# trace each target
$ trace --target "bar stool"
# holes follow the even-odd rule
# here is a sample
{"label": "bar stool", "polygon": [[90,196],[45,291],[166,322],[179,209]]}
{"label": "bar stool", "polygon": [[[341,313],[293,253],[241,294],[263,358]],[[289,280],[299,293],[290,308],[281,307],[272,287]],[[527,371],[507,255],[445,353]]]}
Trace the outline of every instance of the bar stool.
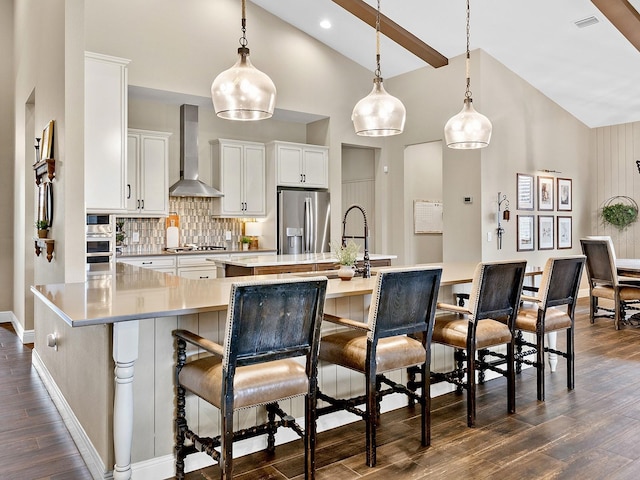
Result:
{"label": "bar stool", "polygon": [[[234,283],[231,289],[224,342],[223,346],[185,330],[177,330],[172,333],[177,339],[176,388],[176,479],[184,479],[184,460],[186,456],[197,451],[205,452],[219,463],[222,479],[227,480],[233,478],[233,441],[249,438],[264,434],[268,435],[268,452],[275,449],[275,432],[280,425],[291,428],[304,438],[305,452],[305,479],[313,479],[315,470],[315,415],[317,376],[317,355],[327,282],[326,276],[305,279],[275,280],[256,282]],[[187,390],[218,408],[221,415],[221,435],[214,438],[203,437],[191,430],[186,423],[185,396]],[[234,432],[233,421],[234,412],[241,408],[266,405],[269,421],[259,426]],[[277,401],[305,395],[305,428],[303,432],[299,425],[279,407]],[[194,344],[211,355],[186,363],[186,343]]]}
{"label": "bar stool", "polygon": [[[377,276],[367,323],[360,322],[325,314],[324,319],[348,329],[322,337],[319,356],[321,360],[350,369],[366,376],[366,395],[345,399],[336,399],[318,391],[318,399],[328,402],[330,406],[318,409],[318,415],[344,409],[361,417],[366,423],[366,464],[371,467],[376,465],[376,427],[379,411],[379,402],[383,396],[394,392],[406,394],[421,405],[421,439],[423,447],[430,445],[430,398],[429,394],[430,342],[442,269],[431,267],[381,269]],[[389,380],[383,373],[418,365],[422,374],[421,391],[419,395],[402,385]],[[407,335],[421,335],[420,341]],[[365,403],[365,411],[357,407]],[[390,387],[383,390],[382,383]]]}
{"label": "bar stool", "polygon": [[[537,381],[537,399],[543,402],[545,398],[545,370],[544,353],[548,352],[563,356],[567,361],[567,388],[571,391],[574,387],[574,317],[579,288],[586,256],[582,255],[548,258],[544,269],[537,296],[521,295],[522,305],[519,310],[515,323],[516,335],[516,370],[520,371],[522,363],[536,367]],[[545,346],[545,334],[559,331],[566,330],[566,351],[562,352]],[[536,344],[526,341],[521,332],[528,332],[534,334],[536,338]],[[536,361],[526,360],[527,356],[536,353]],[[530,347],[534,350],[523,351],[521,347]]]}
{"label": "bar stool", "polygon": [[432,339],[432,343],[438,343],[454,348],[456,368],[449,372],[432,372],[433,381],[445,381],[455,384],[458,388],[467,390],[467,423],[470,428],[475,425],[476,413],[476,369],[495,368],[491,365],[476,359],[476,353],[481,350],[505,344],[508,352],[501,361],[507,365],[505,372],[498,372],[507,377],[508,403],[508,413],[515,413],[515,386],[513,330],[520,300],[526,265],[526,261],[507,261],[505,262],[485,262],[477,265],[472,283],[470,298],[467,307],[438,303],[438,309],[450,312],[436,317]]}

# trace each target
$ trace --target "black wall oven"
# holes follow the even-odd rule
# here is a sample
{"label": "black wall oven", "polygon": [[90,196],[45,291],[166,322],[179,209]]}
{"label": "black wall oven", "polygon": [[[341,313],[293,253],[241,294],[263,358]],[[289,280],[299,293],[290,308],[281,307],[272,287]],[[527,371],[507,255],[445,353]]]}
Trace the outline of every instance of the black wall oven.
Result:
{"label": "black wall oven", "polygon": [[106,214],[86,214],[86,269],[87,277],[99,275],[112,275],[115,271],[115,246],[116,242],[115,229],[115,216]]}

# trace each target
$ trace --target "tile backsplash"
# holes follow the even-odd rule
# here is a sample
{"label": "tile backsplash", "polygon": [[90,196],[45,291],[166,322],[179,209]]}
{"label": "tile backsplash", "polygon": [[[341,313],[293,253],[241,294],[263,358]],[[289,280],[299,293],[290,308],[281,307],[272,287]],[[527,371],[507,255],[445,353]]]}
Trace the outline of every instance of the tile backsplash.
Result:
{"label": "tile backsplash", "polygon": [[[178,214],[179,218],[180,238],[180,245],[188,244],[205,245],[224,245],[228,248],[235,247],[242,233],[242,220],[234,218],[216,218],[211,216],[212,198],[184,197],[170,197],[169,202],[169,210]],[[126,235],[123,244],[123,253],[153,253],[164,249],[166,238],[166,218],[134,218],[118,217],[117,221],[124,222],[122,229]],[[231,231],[232,242],[225,242],[225,235],[226,231]],[[132,240],[134,231],[139,234],[139,242],[133,244]]]}

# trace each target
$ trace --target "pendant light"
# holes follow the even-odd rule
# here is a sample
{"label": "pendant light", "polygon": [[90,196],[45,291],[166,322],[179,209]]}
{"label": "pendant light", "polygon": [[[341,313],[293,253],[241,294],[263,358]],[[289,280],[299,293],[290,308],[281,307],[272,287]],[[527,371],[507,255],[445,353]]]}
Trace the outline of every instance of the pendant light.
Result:
{"label": "pendant light", "polygon": [[213,82],[211,88],[212,100],[217,117],[232,120],[247,121],[271,118],[275,107],[276,88],[269,76],[255,68],[251,63],[247,46],[246,31],[246,7],[245,0],[242,0],[242,35],[238,52],[238,60],[231,68],[220,73]]}
{"label": "pendant light", "polygon": [[470,13],[469,0],[467,0],[466,23],[466,89],[464,103],[462,110],[456,115],[448,120],[444,128],[445,140],[448,147],[456,149],[472,149],[483,148],[489,145],[492,131],[492,126],[488,118],[475,110],[472,104],[470,85]]}
{"label": "pendant light", "polygon": [[389,136],[403,133],[406,115],[406,109],[400,100],[386,92],[383,86],[380,67],[380,0],[377,3],[376,28],[376,68],[373,88],[369,95],[360,100],[355,106],[352,113],[352,119],[356,134],[363,136]]}

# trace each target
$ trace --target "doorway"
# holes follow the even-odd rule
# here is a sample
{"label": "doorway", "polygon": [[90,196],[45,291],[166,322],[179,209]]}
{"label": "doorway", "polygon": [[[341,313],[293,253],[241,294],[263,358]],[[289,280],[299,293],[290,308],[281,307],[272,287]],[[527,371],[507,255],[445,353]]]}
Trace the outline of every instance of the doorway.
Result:
{"label": "doorway", "polygon": [[406,264],[414,264],[442,262],[443,252],[442,233],[415,233],[414,224],[414,209],[415,201],[442,202],[443,194],[442,141],[432,142],[410,145],[405,148],[404,155],[404,249]]}
{"label": "doorway", "polygon": [[[342,197],[340,217],[341,224],[346,211],[350,206],[355,204],[364,208],[367,214],[369,233],[369,252],[376,252],[375,240],[375,148],[348,146],[342,145]],[[345,232],[346,236],[362,236],[364,229],[363,219],[359,212],[352,211],[347,220]],[[360,245],[362,253],[364,250],[364,240],[354,239]]]}

